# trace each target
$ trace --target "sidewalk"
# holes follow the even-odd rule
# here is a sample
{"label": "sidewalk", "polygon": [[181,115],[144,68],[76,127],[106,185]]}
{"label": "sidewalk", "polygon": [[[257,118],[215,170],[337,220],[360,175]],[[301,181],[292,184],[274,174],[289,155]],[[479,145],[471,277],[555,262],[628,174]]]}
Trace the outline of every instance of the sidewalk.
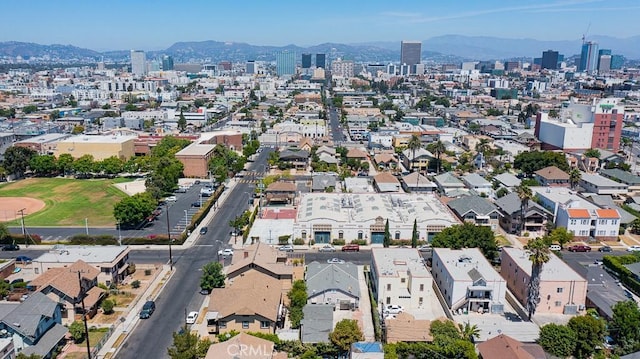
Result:
{"label": "sidewalk", "polygon": [[124,321],[118,322],[112,334],[99,351],[95,358],[105,358],[110,353],[110,358],[115,358],[120,346],[134,329],[139,319],[138,316],[142,307],[147,300],[154,300],[160,293],[175,271],[171,271],[169,265],[165,264],[144,293],[138,299],[124,319]]}

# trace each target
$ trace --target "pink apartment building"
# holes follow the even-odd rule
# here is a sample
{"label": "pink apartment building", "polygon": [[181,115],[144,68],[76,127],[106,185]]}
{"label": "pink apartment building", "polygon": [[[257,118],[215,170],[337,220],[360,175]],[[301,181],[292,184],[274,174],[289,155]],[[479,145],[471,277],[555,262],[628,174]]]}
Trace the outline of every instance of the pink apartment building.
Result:
{"label": "pink apartment building", "polygon": [[[540,284],[540,302],[536,310],[536,314],[578,314],[585,309],[587,286],[587,280],[581,276],[551,252],[549,261],[543,265]],[[532,265],[527,252],[521,249],[504,247],[501,253],[501,274],[507,283],[507,287],[521,305],[526,306],[527,290],[531,275]]]}

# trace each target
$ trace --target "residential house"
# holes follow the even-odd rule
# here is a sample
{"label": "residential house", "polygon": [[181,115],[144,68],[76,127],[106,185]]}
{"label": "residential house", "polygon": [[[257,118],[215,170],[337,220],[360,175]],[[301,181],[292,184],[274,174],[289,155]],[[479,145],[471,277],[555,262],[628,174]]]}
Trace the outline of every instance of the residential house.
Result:
{"label": "residential house", "polygon": [[508,358],[515,359],[546,359],[548,358],[544,350],[540,345],[532,343],[523,343],[504,334],[499,334],[499,335],[477,345],[480,359]]}
{"label": "residential house", "polygon": [[325,154],[334,157],[336,156],[336,152],[335,148],[323,145],[323,146],[318,147],[316,150],[316,155],[321,156],[319,155]]}
{"label": "residential house", "polygon": [[216,343],[211,345],[208,350],[205,359],[287,359],[287,352],[277,352],[275,348],[275,344],[271,341],[253,336],[245,333],[241,333],[223,342]]}
{"label": "residential house", "polygon": [[323,162],[329,165],[338,165],[340,162],[340,160],[334,156],[328,154],[323,152],[324,153],[319,154],[318,157],[318,162]]}
{"label": "residential house", "polygon": [[414,172],[402,177],[402,188],[407,192],[433,192],[437,189],[437,185],[432,182],[426,177],[417,172]]}
{"label": "residential house", "polygon": [[97,313],[98,304],[105,294],[104,290],[98,287],[98,277],[99,271],[94,267],[79,259],[69,267],[62,267],[52,268],[48,270],[28,283],[34,290],[44,294],[51,299],[60,304],[61,308],[61,316],[63,324],[70,324],[76,320],[76,314],[82,315],[83,311],[82,306],[83,304],[88,312],[86,314],[92,317]]}
{"label": "residential house", "polygon": [[462,177],[462,180],[469,189],[475,192],[479,195],[483,194],[488,197],[489,197],[493,191],[492,184],[477,173],[472,173]]}
{"label": "residential house", "polygon": [[506,290],[505,280],[497,273],[478,248],[467,248],[456,250],[445,248],[433,248],[432,270],[433,280],[437,285],[448,307],[452,311],[484,312],[501,314],[504,309]]}
{"label": "residential house", "polygon": [[313,142],[311,138],[309,137],[303,137],[298,145],[298,148],[301,150],[305,151],[310,152],[312,147],[313,147]]}
{"label": "residential house", "polygon": [[521,181],[520,179],[513,175],[509,173],[501,173],[503,174],[499,174],[494,177],[494,182],[499,184],[497,185],[502,188],[506,188],[507,190],[511,191],[520,185]]}
{"label": "residential house", "polygon": [[450,192],[458,190],[465,189],[465,185],[451,172],[448,172],[441,174],[434,177],[434,180],[437,185],[440,192],[446,195]]}
{"label": "residential house", "polygon": [[296,151],[288,149],[280,152],[279,155],[279,161],[293,168],[300,169],[304,169],[307,167],[309,159],[309,152],[304,150],[298,150]]}
{"label": "residential house", "polygon": [[448,205],[461,220],[479,225],[488,226],[495,230],[499,224],[501,214],[497,207],[486,199],[476,195],[470,195],[468,196],[463,196],[448,202]]}
{"label": "residential house", "polygon": [[[496,200],[495,204],[501,212],[500,225],[507,233],[515,234],[519,232],[522,226],[522,202],[516,193],[512,192]],[[541,235],[544,233],[547,222],[553,218],[553,214],[532,200],[528,200],[526,212],[524,214],[524,232]]]}
{"label": "residential house", "polygon": [[232,280],[245,274],[256,271],[280,281],[283,295],[286,295],[292,285],[293,279],[293,266],[288,263],[288,259],[286,253],[279,251],[274,247],[258,241],[256,244],[249,245],[234,253],[231,265],[226,268],[227,280]]}
{"label": "residential house", "polygon": [[612,195],[617,196],[622,195],[628,193],[628,185],[623,183],[617,182],[608,178],[601,176],[598,174],[592,174],[581,172],[581,178],[579,182],[579,185],[588,192],[593,193],[600,195]]}
{"label": "residential house", "polygon": [[598,173],[602,176],[610,179],[627,185],[629,192],[635,192],[640,191],[640,176],[618,169],[603,169]]}
{"label": "residential house", "polygon": [[534,172],[534,178],[543,186],[552,186],[569,187],[569,174],[561,170],[555,166],[549,166]]}
{"label": "residential house", "polygon": [[414,150],[408,148],[402,151],[402,158],[403,164],[405,168],[411,171],[427,171],[429,166],[429,161],[435,158],[434,154],[421,147],[416,149],[414,154]]}
{"label": "residential house", "polygon": [[410,313],[403,312],[391,317],[385,318],[385,338],[386,343],[411,342],[430,342],[434,340],[430,334],[430,327],[431,321],[424,319],[416,319]]}
{"label": "residential house", "polygon": [[265,190],[265,196],[267,203],[280,203],[291,204],[295,200],[297,188],[294,182],[284,181],[278,181],[270,184]]}
{"label": "residential house", "polygon": [[308,304],[303,307],[303,313],[304,317],[301,322],[300,333],[302,343],[329,343],[329,334],[333,329],[333,316],[335,308],[335,305],[331,304]]}
{"label": "residential house", "polygon": [[[587,281],[553,253],[550,253],[548,262],[543,265],[540,280],[540,301],[536,308],[536,314],[567,314],[574,315],[584,311],[587,291]],[[522,305],[526,306],[529,282],[531,278],[532,264],[529,258],[529,253],[524,250],[517,248],[504,247],[501,253],[501,273],[505,280],[510,291]]]}
{"label": "residential house", "polygon": [[337,175],[334,173],[323,173],[317,172],[312,174],[312,189],[311,187],[312,192],[324,192],[329,189],[335,190],[337,181]]}
{"label": "residential house", "polygon": [[422,257],[416,248],[374,248],[372,250],[371,281],[372,289],[376,302],[382,305],[400,305],[410,313],[414,310],[422,308],[428,303],[430,296],[434,295],[432,287],[433,279],[423,262]]}
{"label": "residential house", "polygon": [[216,334],[232,331],[247,332],[275,333],[276,328],[282,327],[284,319],[282,286],[279,280],[256,270],[252,270],[230,279],[224,288],[216,288],[211,292],[206,320],[209,333]]}
{"label": "residential house", "polygon": [[356,148],[350,148],[347,153],[346,158],[349,159],[353,159],[361,161],[367,161],[368,157],[367,153],[364,151],[360,149]]}
{"label": "residential house", "polygon": [[582,202],[570,202],[559,207],[555,223],[559,227],[564,227],[574,234],[574,239],[578,241],[586,241],[594,239],[600,241],[617,241],[620,227],[621,217],[616,209],[588,209],[582,206]]}
{"label": "residential house", "polygon": [[374,185],[378,193],[395,192],[402,192],[401,184],[395,176],[388,172],[382,172],[378,174],[373,178]]}
{"label": "residential house", "polygon": [[329,304],[334,305],[336,309],[349,310],[359,307],[360,295],[358,276],[358,268],[352,263],[337,264],[319,263],[314,261],[308,264],[306,273],[307,293],[308,297],[307,302],[311,304]]}
{"label": "residential house", "polygon": [[61,345],[68,331],[61,323],[61,309],[58,303],[39,292],[33,292],[21,303],[0,303],[0,329],[4,330],[12,337],[16,350],[28,356],[34,354],[44,359],[52,358],[54,354]]}
{"label": "residential house", "polygon": [[379,153],[374,156],[374,161],[378,168],[383,169],[393,169],[397,167],[397,161],[396,157],[392,154],[388,153]]}

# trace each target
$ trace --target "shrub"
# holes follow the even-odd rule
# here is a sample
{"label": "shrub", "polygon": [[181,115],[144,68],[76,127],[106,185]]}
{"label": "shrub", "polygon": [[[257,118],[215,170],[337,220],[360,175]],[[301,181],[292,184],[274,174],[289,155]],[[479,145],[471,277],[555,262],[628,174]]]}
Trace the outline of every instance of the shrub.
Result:
{"label": "shrub", "polygon": [[525,237],[529,237],[530,235],[530,233],[528,232],[524,232],[523,235]]}
{"label": "shrub", "polygon": [[136,269],[136,267],[134,263],[130,263],[128,269],[128,274],[130,275],[134,273],[135,273]]}
{"label": "shrub", "polygon": [[343,239],[334,239],[332,242],[333,245],[345,245],[345,240]]}
{"label": "shrub", "polygon": [[151,271],[152,273],[151,269],[145,269],[144,271],[144,275],[147,276],[151,275]]}
{"label": "shrub", "polygon": [[360,245],[367,245],[367,241],[364,239],[355,239],[357,240],[353,240],[349,243],[353,244]]}
{"label": "shrub", "polygon": [[115,305],[114,301],[108,299],[104,299],[106,300],[103,300],[101,307],[104,313],[105,314],[109,314],[113,313],[113,309]]}
{"label": "shrub", "polygon": [[73,340],[77,343],[82,341],[85,335],[84,326],[82,322],[80,321],[74,321],[68,328]]}
{"label": "shrub", "polygon": [[132,288],[136,289],[139,288],[140,288],[141,284],[139,280],[134,280],[131,284]]}
{"label": "shrub", "polygon": [[304,245],[305,243],[303,239],[301,238],[296,238],[295,240],[294,238],[293,244],[296,245]]}

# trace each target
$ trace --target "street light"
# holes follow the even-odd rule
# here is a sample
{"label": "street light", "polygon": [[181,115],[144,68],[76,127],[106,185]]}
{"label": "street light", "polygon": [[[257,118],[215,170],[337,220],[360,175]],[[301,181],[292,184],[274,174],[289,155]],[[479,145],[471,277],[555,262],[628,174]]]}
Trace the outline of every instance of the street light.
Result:
{"label": "street light", "polygon": [[91,353],[91,349],[89,341],[89,333],[87,321],[87,317],[85,305],[84,300],[86,293],[82,284],[81,273],[85,273],[82,269],[77,271],[78,277],[78,282],[80,290],[79,296],[80,296],[83,313],[83,318],[85,331],[85,335],[87,351],[88,359],[92,359]]}
{"label": "street light", "polygon": [[26,233],[24,218],[24,212],[26,209],[27,208],[23,208],[18,211],[21,215],[21,224],[22,234],[24,238],[25,242],[25,244],[28,248],[28,241]]}
{"label": "street light", "polygon": [[118,231],[118,238],[119,238],[118,242],[121,247],[122,243],[121,230],[120,220],[117,221]]}

